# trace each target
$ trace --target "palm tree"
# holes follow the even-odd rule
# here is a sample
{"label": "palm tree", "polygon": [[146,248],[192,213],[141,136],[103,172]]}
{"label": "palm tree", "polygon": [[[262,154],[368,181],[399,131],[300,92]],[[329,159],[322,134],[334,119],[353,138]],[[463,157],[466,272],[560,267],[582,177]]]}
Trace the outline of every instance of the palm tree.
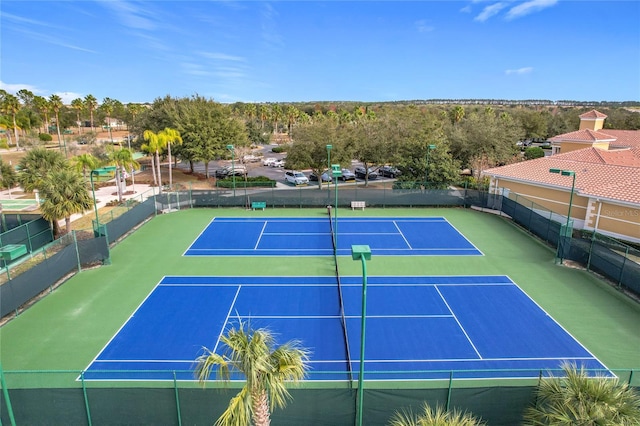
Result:
{"label": "palm tree", "polygon": [[[156,179],[156,171],[154,157],[154,153],[158,154],[160,142],[157,134],[150,130],[145,130],[143,134],[143,139],[149,143],[141,145],[142,150],[147,152],[147,153],[151,154],[151,164],[153,177],[154,181],[154,185],[157,185],[161,194],[162,191],[161,182],[159,163],[157,167],[158,172],[158,176]],[[158,164],[159,162],[159,155],[158,157]]]}
{"label": "palm tree", "polygon": [[55,150],[48,150],[45,148],[38,148],[30,150],[20,161],[19,166],[20,172],[18,176],[18,180],[21,186],[25,191],[32,192],[35,190],[41,190],[48,178],[48,174],[52,171],[67,167],[67,162],[63,154]]}
{"label": "palm tree", "polygon": [[16,146],[16,150],[20,150],[19,149],[18,127],[16,121],[16,116],[21,109],[21,105],[19,99],[15,96],[3,90],[0,93],[0,110],[4,113],[12,116],[14,134]]}
{"label": "palm tree", "polygon": [[93,112],[95,111],[98,105],[97,99],[92,95],[90,94],[85,96],[84,101],[85,106],[88,111],[89,111],[90,115],[90,120],[92,131],[93,132],[95,131],[94,126]]}
{"label": "palm tree", "polygon": [[80,114],[85,108],[85,106],[82,99],[78,98],[71,101],[71,107],[76,111],[77,119],[78,132],[80,135],[81,131],[81,121]]}
{"label": "palm tree", "polygon": [[106,115],[106,119],[107,127],[109,132],[110,140],[111,144],[113,144],[112,128],[111,118],[111,114],[113,113],[115,105],[115,101],[108,97],[103,99],[103,102],[100,108]]}
{"label": "palm tree", "polygon": [[11,199],[11,190],[15,185],[17,181],[17,175],[14,168],[8,163],[3,162],[1,157],[0,160],[0,189],[9,189],[9,195]]}
{"label": "palm tree", "polygon": [[[56,120],[56,125],[58,140],[59,148],[61,149],[60,143],[62,140],[60,127],[60,123],[59,114],[60,110],[63,106],[62,100],[60,96],[52,94],[49,99],[49,104],[51,108],[55,114]],[[66,149],[65,154],[66,156]]]}
{"label": "palm tree", "polygon": [[59,235],[57,221],[64,218],[65,220],[66,233],[71,232],[71,215],[77,213],[82,213],[92,207],[92,198],[90,195],[85,181],[79,172],[68,167],[52,170],[40,191],[44,200],[41,206],[42,216],[54,225],[54,235]]}
{"label": "palm tree", "polygon": [[447,411],[439,405],[434,409],[425,403],[421,414],[417,415],[409,411],[396,412],[389,422],[389,426],[480,426],[486,423],[469,413],[456,410],[451,411]]}
{"label": "palm tree", "polygon": [[85,153],[80,155],[79,155],[72,158],[72,163],[77,171],[82,172],[85,182],[87,179],[87,170],[93,170],[98,168],[100,164],[100,160],[96,157],[89,153]]}
{"label": "palm tree", "polygon": [[257,426],[269,426],[271,411],[276,407],[283,408],[291,397],[285,386],[288,381],[298,382],[305,377],[308,366],[308,351],[300,346],[300,342],[294,340],[277,347],[272,333],[266,329],[252,329],[239,321],[238,329],[232,328],[219,340],[226,346],[224,354],[220,355],[209,349],[203,348],[205,353],[196,359],[195,375],[203,387],[214,369],[222,380],[228,381],[232,371],[243,374],[246,379],[245,385],[231,401],[228,407],[216,422],[216,426],[236,426],[253,424]]}
{"label": "palm tree", "polygon": [[533,426],[554,425],[566,426],[575,425],[611,425],[628,426],[640,424],[640,394],[627,384],[622,384],[616,379],[602,376],[590,377],[583,367],[577,369],[575,365],[567,363],[562,366],[563,377],[552,377],[541,381],[536,392],[536,404],[525,411],[524,424]]}
{"label": "palm tree", "polygon": [[49,103],[46,98],[36,95],[33,101],[35,107],[42,117],[43,121],[44,128],[43,133],[48,133],[49,119],[49,115],[50,107]]}
{"label": "palm tree", "polygon": [[122,203],[122,195],[125,191],[126,187],[126,181],[123,177],[122,173],[128,169],[126,168],[139,168],[139,164],[134,160],[132,151],[127,148],[116,149],[112,147],[111,148],[108,155],[110,164],[115,165],[116,167],[116,182],[118,197],[118,201]]}
{"label": "palm tree", "polygon": [[166,128],[157,135],[162,139],[163,143],[162,142],[163,147],[166,144],[168,151],[169,173],[169,188],[173,187],[172,186],[172,170],[171,147],[172,142],[178,145],[183,143],[182,139],[179,132],[177,130],[170,128]]}

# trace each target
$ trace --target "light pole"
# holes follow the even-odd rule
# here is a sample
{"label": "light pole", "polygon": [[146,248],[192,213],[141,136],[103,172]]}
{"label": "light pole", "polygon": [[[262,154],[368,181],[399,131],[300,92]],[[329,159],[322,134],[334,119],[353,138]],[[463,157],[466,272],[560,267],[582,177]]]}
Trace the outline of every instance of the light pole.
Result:
{"label": "light pole", "polygon": [[[569,227],[571,218],[572,201],[575,188],[575,183],[576,175],[574,171],[569,170],[565,170],[552,168],[553,169],[549,169],[549,173],[559,174],[563,176],[572,176],[572,184],[568,209],[567,217],[564,234],[560,236],[562,237],[571,236],[571,232]],[[563,262],[563,254],[565,253],[560,253],[560,243],[558,246],[558,256],[560,260],[560,264],[564,263]],[[564,252],[564,244],[563,248],[562,252]]]}
{"label": "light pole", "polygon": [[338,189],[337,182],[339,177],[342,176],[341,167],[338,163],[331,166],[332,176],[334,182],[335,202],[335,218],[334,233],[335,231],[334,240],[335,245],[334,250],[334,255],[338,255],[338,233],[337,228],[338,206]]}
{"label": "light pole", "polygon": [[225,147],[231,151],[232,157],[232,175],[233,187],[233,191],[234,199],[236,195],[236,191],[235,170],[235,156],[234,145],[230,144]]}
{"label": "light pole", "polygon": [[360,365],[358,381],[358,396],[357,419],[357,425],[362,426],[363,418],[363,398],[364,394],[363,385],[365,350],[365,336],[366,314],[366,302],[367,298],[366,294],[367,286],[367,277],[366,260],[371,260],[371,251],[369,245],[351,245],[352,259],[355,260],[361,260],[362,266],[363,281],[362,282],[362,302],[361,325]]}
{"label": "light pole", "polygon": [[[330,154],[332,147],[331,143],[326,145],[327,155],[327,167],[328,169],[331,167]],[[329,200],[330,196],[330,185],[328,185],[328,193],[327,195]],[[320,175],[320,185],[322,182],[322,178]]]}
{"label": "light pole", "polygon": [[428,181],[429,165],[430,155],[430,151],[436,148],[436,144],[429,144],[427,147],[426,158],[426,162],[425,181],[425,190],[426,192]]}
{"label": "light pole", "polygon": [[101,168],[95,169],[90,171],[90,182],[92,191],[94,208],[95,214],[96,229],[100,228],[99,227],[99,220],[95,190],[94,186],[93,179],[94,174],[98,176],[105,175],[112,172],[116,170],[116,166],[108,166]]}

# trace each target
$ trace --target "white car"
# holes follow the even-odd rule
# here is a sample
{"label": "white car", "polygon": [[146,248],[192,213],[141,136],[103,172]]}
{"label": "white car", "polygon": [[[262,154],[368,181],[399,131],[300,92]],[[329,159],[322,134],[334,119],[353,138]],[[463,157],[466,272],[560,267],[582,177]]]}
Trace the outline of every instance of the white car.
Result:
{"label": "white car", "polygon": [[285,174],[285,180],[288,182],[292,183],[297,186],[298,185],[304,185],[309,183],[309,181],[307,177],[301,172],[297,171],[287,171]]}
{"label": "white car", "polygon": [[271,167],[284,167],[285,163],[285,160],[283,159],[279,160],[277,160],[271,164]]}
{"label": "white car", "polygon": [[263,166],[270,166],[277,161],[277,159],[272,157],[267,157],[269,158],[264,158],[262,161]]}

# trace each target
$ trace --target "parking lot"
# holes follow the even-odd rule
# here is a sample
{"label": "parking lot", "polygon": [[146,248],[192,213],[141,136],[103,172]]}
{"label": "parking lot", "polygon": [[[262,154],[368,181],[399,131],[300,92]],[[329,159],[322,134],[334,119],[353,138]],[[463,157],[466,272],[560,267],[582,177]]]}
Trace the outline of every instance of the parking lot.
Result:
{"label": "parking lot", "polygon": [[[275,181],[279,187],[294,187],[294,185],[286,182],[285,177],[286,168],[282,167],[278,167],[264,166],[262,162],[263,158],[273,158],[280,160],[286,158],[286,153],[275,153],[270,150],[277,145],[266,145],[261,149],[262,155],[259,161],[243,163],[247,170],[248,176],[265,176]],[[231,160],[220,160],[209,162],[209,175],[213,177],[216,171],[231,165]],[[194,163],[194,172],[205,174],[205,167],[203,163]],[[353,172],[358,167],[363,165],[359,162],[353,160],[351,166],[347,168]],[[375,180],[386,181],[392,180],[392,178],[379,173]],[[185,170],[189,169],[189,164],[185,162],[180,162],[177,167]],[[308,186],[318,186],[317,180],[310,180]],[[308,178],[311,173],[311,170],[301,170]],[[356,180],[361,182],[365,180],[357,175]],[[243,164],[237,158],[234,163],[238,165]],[[372,170],[377,170],[375,166]]]}

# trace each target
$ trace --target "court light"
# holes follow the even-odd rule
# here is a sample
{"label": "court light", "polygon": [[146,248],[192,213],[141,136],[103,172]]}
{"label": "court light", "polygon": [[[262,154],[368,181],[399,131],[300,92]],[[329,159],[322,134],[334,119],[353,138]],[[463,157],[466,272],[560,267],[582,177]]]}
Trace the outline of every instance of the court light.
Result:
{"label": "court light", "polygon": [[[562,176],[572,176],[572,185],[570,195],[567,217],[564,235],[561,235],[561,237],[571,237],[571,232],[569,226],[571,217],[572,201],[575,188],[575,183],[576,175],[574,171],[554,168],[550,168],[548,172],[555,174],[559,174]],[[560,264],[563,264],[564,246],[563,244],[563,250],[560,250],[560,238],[557,251],[557,256],[560,260]]]}
{"label": "court light", "polygon": [[117,166],[109,166],[101,168],[95,169],[90,171],[90,181],[93,197],[93,202],[94,206],[95,216],[96,227],[100,226],[99,225],[99,219],[95,191],[94,187],[93,178],[94,174],[97,176],[101,176],[106,175],[115,171]]}
{"label": "court light", "polygon": [[351,245],[352,259],[355,260],[361,260],[362,266],[363,281],[362,282],[362,303],[361,326],[360,364],[360,367],[358,381],[358,400],[357,425],[362,426],[363,416],[363,408],[364,384],[363,380],[364,372],[365,348],[365,336],[366,314],[366,302],[367,298],[366,294],[367,286],[367,276],[366,261],[371,259],[371,248],[367,245]]}
{"label": "court light", "polygon": [[430,155],[430,151],[436,148],[436,144],[429,144],[427,147],[426,158],[426,162],[425,181],[425,190],[426,192],[428,181],[429,165]]}
{"label": "court light", "polygon": [[[327,154],[327,168],[330,168],[331,163],[330,158],[330,153],[333,147],[331,144],[327,144],[326,146]],[[327,188],[328,192],[327,194],[328,198],[328,202],[329,202],[330,196],[330,186],[329,184]],[[320,187],[322,183],[322,178],[320,175]]]}
{"label": "court light", "polygon": [[[226,148],[231,151],[232,157],[232,173],[233,191],[234,199],[236,195],[236,191],[235,170],[235,154],[234,145],[230,144],[229,143],[226,147]],[[246,193],[246,188],[245,191]]]}
{"label": "court light", "polygon": [[335,201],[335,211],[334,218],[335,216],[334,233],[334,237],[335,247],[334,254],[337,255],[338,253],[338,233],[337,229],[338,207],[338,185],[337,187],[338,178],[342,176],[341,166],[338,164],[332,164],[331,167],[332,175],[334,183]]}

